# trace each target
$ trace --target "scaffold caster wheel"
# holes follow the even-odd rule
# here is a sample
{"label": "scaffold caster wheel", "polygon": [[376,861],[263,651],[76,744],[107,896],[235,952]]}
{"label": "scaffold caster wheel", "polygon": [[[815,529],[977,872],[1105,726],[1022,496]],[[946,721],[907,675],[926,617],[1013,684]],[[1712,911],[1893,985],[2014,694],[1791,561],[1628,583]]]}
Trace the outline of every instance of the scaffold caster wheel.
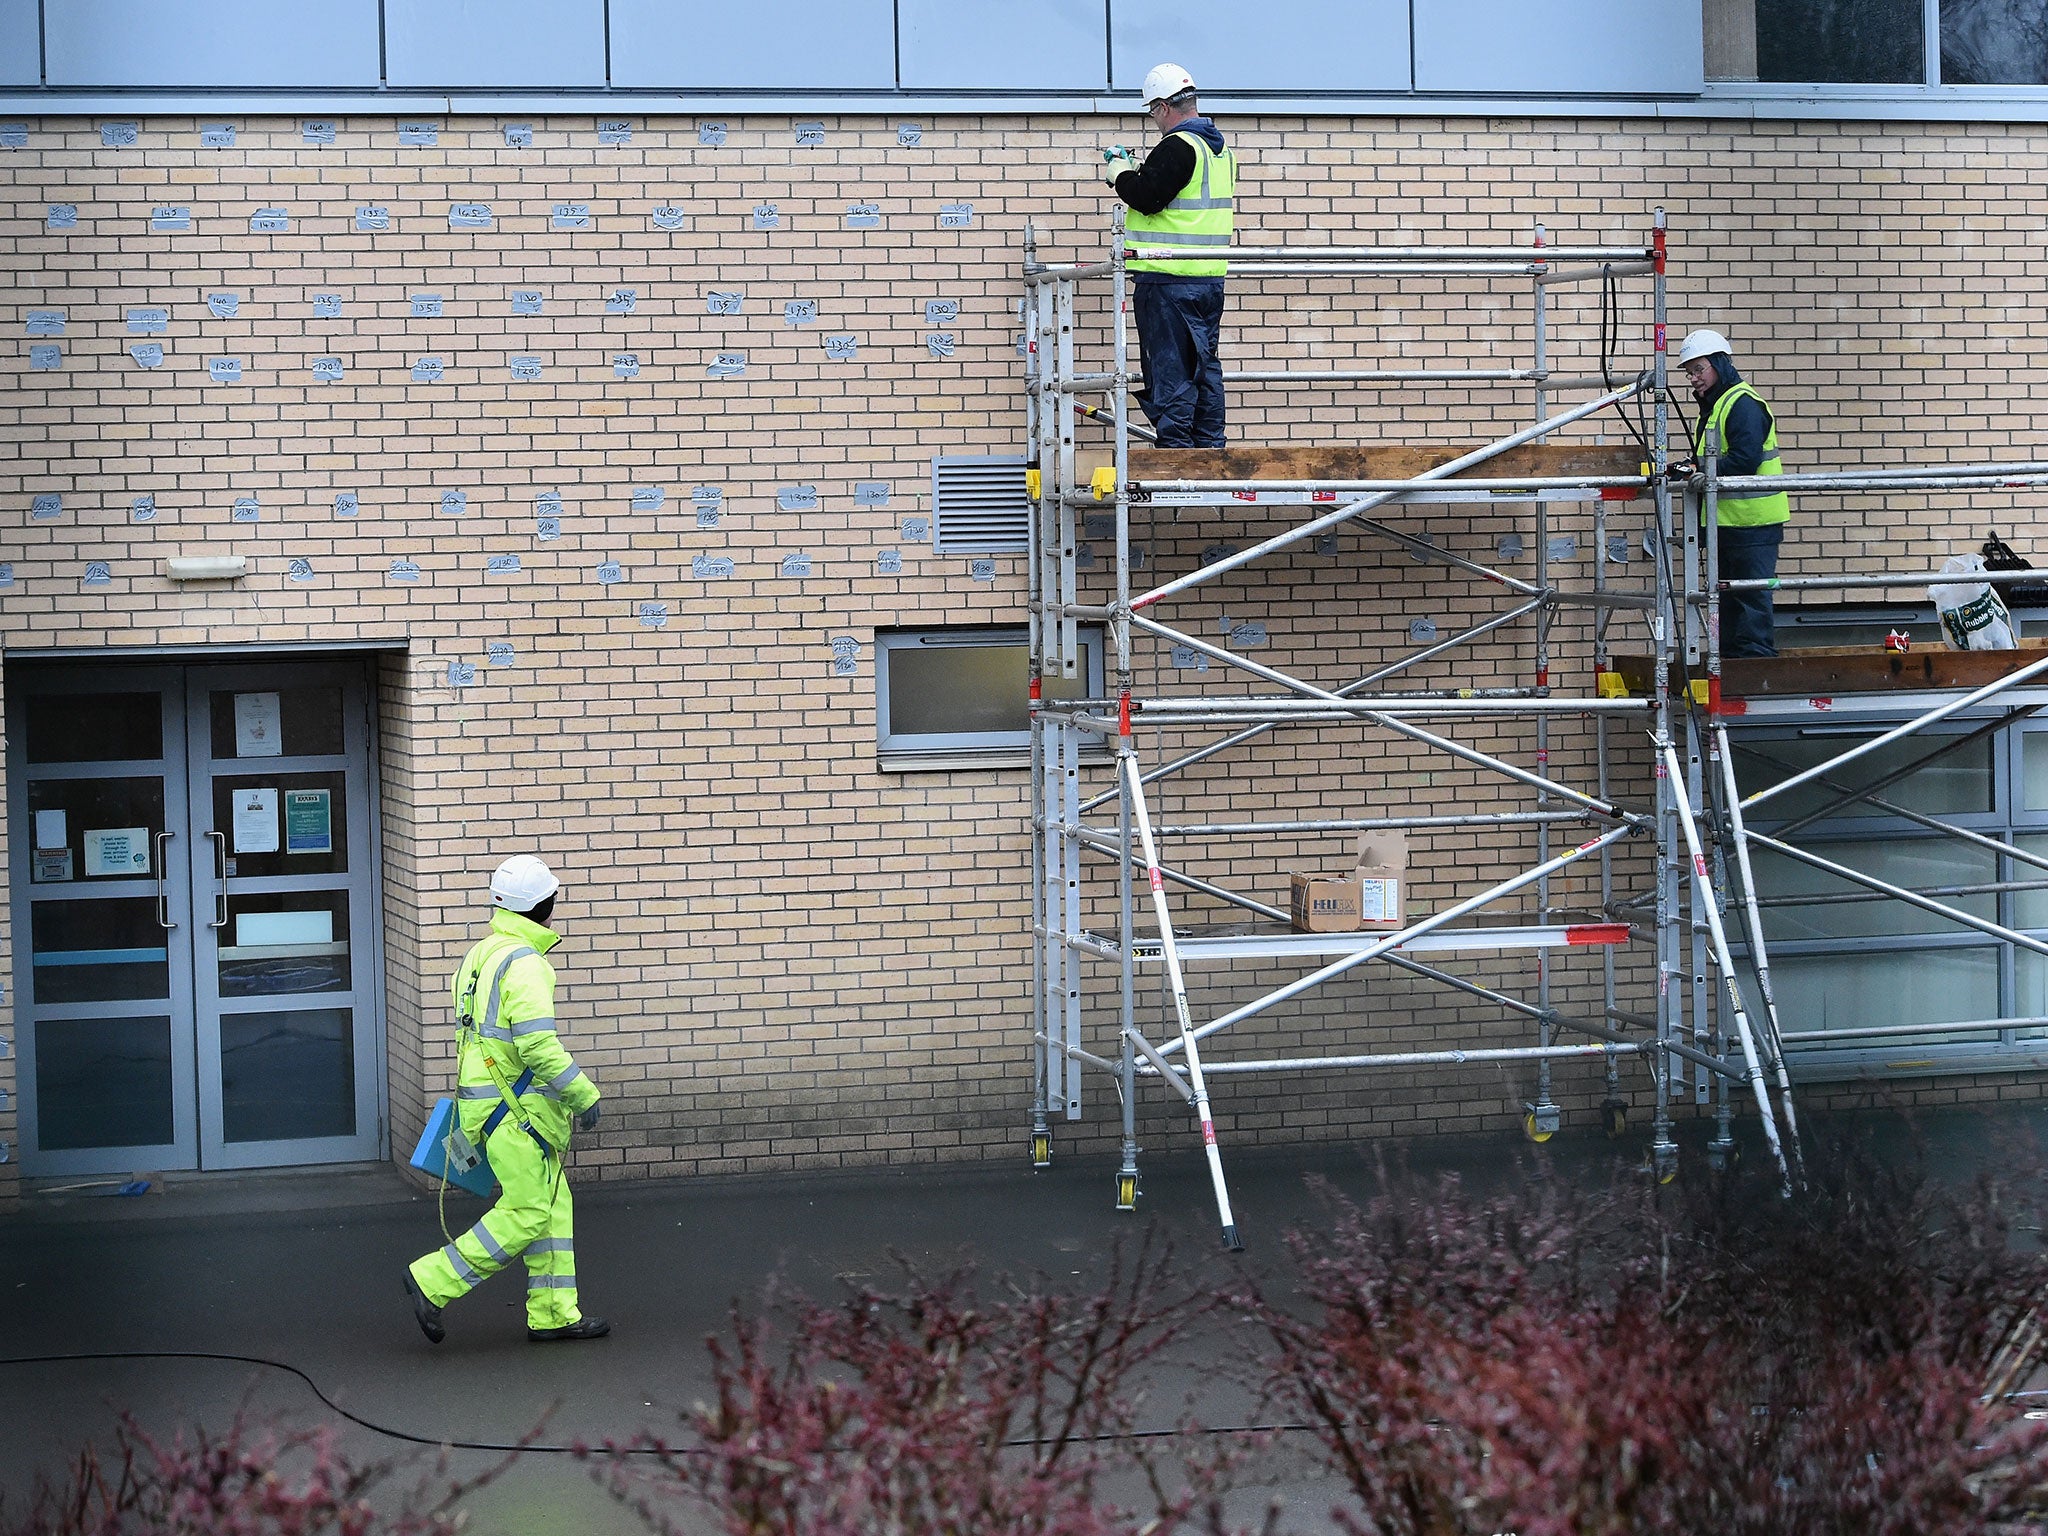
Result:
{"label": "scaffold caster wheel", "polygon": [[1658,1139],[1651,1148],[1651,1170],[1656,1181],[1661,1186],[1670,1184],[1677,1178],[1679,1170],[1678,1151],[1676,1144],[1666,1139]]}
{"label": "scaffold caster wheel", "polygon": [[1031,1161],[1034,1169],[1043,1169],[1050,1166],[1052,1141],[1050,1133],[1046,1131],[1037,1131],[1031,1135]]}
{"label": "scaffold caster wheel", "polygon": [[1138,1175],[1134,1173],[1119,1173],[1116,1177],[1116,1209],[1126,1211],[1135,1210],[1138,1194]]}
{"label": "scaffold caster wheel", "polygon": [[1553,1119],[1547,1125],[1537,1110],[1526,1111],[1523,1122],[1523,1128],[1529,1140],[1538,1144],[1546,1143],[1555,1133],[1556,1125]]}
{"label": "scaffold caster wheel", "polygon": [[1604,1132],[1610,1139],[1618,1138],[1624,1134],[1627,1128],[1627,1106],[1619,1101],[1607,1101],[1601,1105],[1601,1119]]}
{"label": "scaffold caster wheel", "polygon": [[1732,1140],[1724,1141],[1718,1140],[1709,1144],[1707,1151],[1708,1164],[1711,1170],[1718,1174],[1732,1172],[1741,1162],[1741,1148]]}

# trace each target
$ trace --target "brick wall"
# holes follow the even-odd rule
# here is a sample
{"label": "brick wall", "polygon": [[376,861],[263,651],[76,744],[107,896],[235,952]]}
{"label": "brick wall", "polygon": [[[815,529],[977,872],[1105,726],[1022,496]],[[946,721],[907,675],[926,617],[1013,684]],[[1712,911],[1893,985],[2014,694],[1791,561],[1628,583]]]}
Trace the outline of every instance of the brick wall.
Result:
{"label": "brick wall", "polygon": [[[148,120],[134,148],[103,148],[96,124],[49,119],[6,156],[0,242],[10,276],[0,466],[0,639],[13,655],[54,648],[379,641],[393,648],[378,672],[392,1145],[407,1147],[451,1064],[439,994],[494,860],[536,846],[568,879],[561,1013],[574,1048],[613,1097],[603,1132],[578,1163],[613,1176],[1021,1155],[1027,1098],[1027,777],[1018,769],[882,774],[874,759],[874,631],[891,625],[1022,619],[1023,562],[1000,558],[993,583],[904,536],[903,520],[929,514],[929,456],[1020,449],[1015,273],[1027,218],[1049,258],[1095,252],[1105,221],[1096,150],[1134,120],[930,120],[907,146],[895,118],[835,118],[806,146],[787,117],[733,118],[715,145],[696,120],[638,120],[629,144],[600,144],[590,119],[535,120],[530,147],[509,147],[499,120],[448,119],[433,145],[401,145],[392,119],[344,119],[332,144],[306,144],[293,120],[240,120],[232,148],[203,148],[196,120]],[[1790,466],[2039,454],[2044,134],[2021,127],[1277,118],[1226,123],[1244,163],[1241,226],[1254,241],[1443,242],[1642,242],[1654,202],[1671,211],[1674,328],[1716,324],[1777,409]],[[1348,531],[1332,555],[1304,551],[1191,598],[1171,619],[1213,636],[1222,617],[1262,619],[1271,663],[1347,679],[1405,649],[1412,618],[1452,630],[1496,610],[1491,598],[1387,545]],[[1527,357],[1528,301],[1519,287],[1280,280],[1235,288],[1228,343],[1236,364],[1500,366]],[[1488,777],[1381,741],[1328,739],[1268,751],[1254,773],[1219,763],[1168,790],[1162,820],[1320,806],[1326,815],[1508,803]],[[1518,1069],[1322,1083],[1263,1080],[1218,1090],[1224,1124],[1271,1139],[1498,1126],[1534,1082]],[[1242,441],[1476,443],[1530,418],[1527,397],[1480,385],[1436,394],[1243,389],[1232,407]],[[1522,1043],[1525,1030],[1395,973],[1374,973],[1260,1024],[1260,1049]],[[1785,572],[1938,557],[1981,538],[1982,511],[1904,501],[1802,504]],[[1418,839],[1416,904],[1432,907],[1527,862],[1529,837]],[[1141,533],[1156,570],[1187,569],[1209,545],[1256,538],[1269,515],[1159,514]],[[1429,507],[1401,522],[1488,562],[1527,521],[1506,509]],[[1597,368],[1598,291],[1563,290],[1551,330],[1555,367]],[[1337,842],[1202,854],[1277,898],[1289,862],[1344,860]],[[1527,628],[1415,681],[1526,682]],[[160,561],[199,551],[248,554],[252,574],[230,589],[172,588]],[[1555,976],[1561,1001],[1597,1004],[1598,958],[1574,955]],[[1590,774],[1588,727],[1554,729],[1552,769]],[[1554,680],[1586,686],[1584,627],[1558,634]],[[1647,312],[1637,283],[1620,313],[1624,360],[1643,357]],[[1114,1140],[1114,1105],[1098,1080],[1079,1146]],[[1598,1068],[1558,1069],[1568,1109],[1599,1098]],[[1474,979],[1526,991],[1525,959],[1474,963]],[[1641,945],[1624,963],[1624,1001],[1647,1006]],[[1212,1003],[1274,978],[1237,974],[1204,982]],[[1155,648],[1140,659],[1141,683],[1184,681]],[[1526,730],[1471,734],[1531,762]],[[1578,525],[1568,576],[1590,574],[1591,527]],[[691,492],[722,490],[717,526],[700,526]],[[857,673],[835,675],[831,640],[859,641]],[[130,334],[129,310],[167,310],[161,333]],[[28,336],[30,311],[63,311],[62,334]],[[815,486],[818,510],[782,511],[779,491]],[[1164,1135],[1182,1119],[1155,1097],[1145,1123]],[[928,299],[957,300],[958,320],[927,325]],[[890,485],[886,507],[854,505],[864,481]],[[876,204],[879,227],[850,227],[852,204]],[[1612,515],[1634,548],[1642,505]],[[1617,758],[1648,798],[1640,749]]]}

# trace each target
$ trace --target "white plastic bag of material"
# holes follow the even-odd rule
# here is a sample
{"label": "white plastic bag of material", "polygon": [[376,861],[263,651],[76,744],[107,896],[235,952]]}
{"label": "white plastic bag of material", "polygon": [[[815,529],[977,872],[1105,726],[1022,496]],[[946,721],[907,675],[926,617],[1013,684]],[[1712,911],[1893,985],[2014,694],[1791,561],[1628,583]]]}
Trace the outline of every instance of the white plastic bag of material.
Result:
{"label": "white plastic bag of material", "polygon": [[1950,648],[1966,650],[2013,650],[2017,645],[2010,614],[1996,589],[1979,578],[1986,568],[1981,555],[1951,556],[1943,566],[1943,574],[1956,576],[1958,581],[1931,586],[1929,590]]}

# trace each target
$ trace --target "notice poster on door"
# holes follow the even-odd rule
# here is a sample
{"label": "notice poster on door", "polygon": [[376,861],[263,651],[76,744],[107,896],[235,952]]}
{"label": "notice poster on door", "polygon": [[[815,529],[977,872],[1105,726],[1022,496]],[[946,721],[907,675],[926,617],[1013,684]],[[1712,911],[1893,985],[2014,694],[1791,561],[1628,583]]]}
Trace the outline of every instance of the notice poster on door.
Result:
{"label": "notice poster on door", "polygon": [[234,792],[232,803],[232,834],[234,851],[238,854],[275,853],[279,850],[279,791],[275,787],[239,789]]}
{"label": "notice poster on door", "polygon": [[282,756],[282,745],[280,696],[276,691],[234,694],[236,754],[238,758]]}
{"label": "notice poster on door", "polygon": [[147,876],[150,872],[149,829],[144,827],[113,829],[87,829],[82,833],[85,874],[87,878]]}
{"label": "notice poster on door", "polygon": [[331,791],[326,789],[286,791],[284,799],[285,850],[287,854],[331,854],[333,850]]}

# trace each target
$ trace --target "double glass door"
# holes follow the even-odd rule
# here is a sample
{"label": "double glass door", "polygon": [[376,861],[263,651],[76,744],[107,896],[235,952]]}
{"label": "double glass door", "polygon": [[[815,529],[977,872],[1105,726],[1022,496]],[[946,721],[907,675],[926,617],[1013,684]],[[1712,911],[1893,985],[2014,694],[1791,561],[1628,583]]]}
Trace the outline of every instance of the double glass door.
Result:
{"label": "double glass door", "polygon": [[19,666],[8,672],[8,774],[24,1173],[37,1176],[354,1161],[381,1156],[381,1061],[367,677],[358,662],[251,665]]}

